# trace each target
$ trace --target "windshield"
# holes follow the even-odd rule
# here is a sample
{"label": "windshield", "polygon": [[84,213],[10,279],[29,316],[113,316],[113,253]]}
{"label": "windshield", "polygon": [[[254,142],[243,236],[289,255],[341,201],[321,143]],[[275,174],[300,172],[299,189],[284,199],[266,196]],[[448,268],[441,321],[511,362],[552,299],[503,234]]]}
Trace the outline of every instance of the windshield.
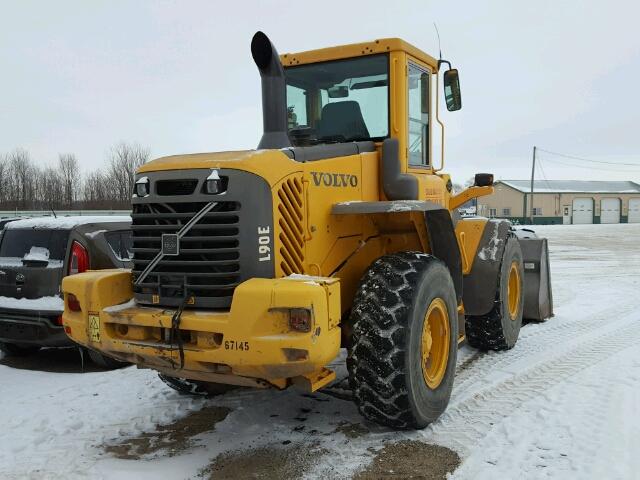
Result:
{"label": "windshield", "polygon": [[388,59],[387,55],[372,55],[359,58],[318,63],[285,68],[287,88],[288,124],[289,135],[294,145],[369,140],[379,141],[388,136],[389,130]]}

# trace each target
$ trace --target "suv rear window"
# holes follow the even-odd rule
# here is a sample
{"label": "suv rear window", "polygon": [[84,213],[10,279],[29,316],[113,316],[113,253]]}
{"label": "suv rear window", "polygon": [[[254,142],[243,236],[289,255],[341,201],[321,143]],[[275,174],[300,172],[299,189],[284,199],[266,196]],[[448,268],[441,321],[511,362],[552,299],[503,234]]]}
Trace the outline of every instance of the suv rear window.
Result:
{"label": "suv rear window", "polygon": [[32,247],[42,247],[49,250],[49,258],[56,260],[64,260],[69,234],[69,230],[37,230],[29,229],[25,230],[17,229],[4,230],[4,235],[0,238],[0,257],[17,257],[22,258],[25,254],[29,253]]}
{"label": "suv rear window", "polygon": [[133,246],[132,233],[129,229],[128,231],[123,231],[109,232],[105,234],[106,240],[115,255],[119,260],[127,262],[133,258],[132,248]]}

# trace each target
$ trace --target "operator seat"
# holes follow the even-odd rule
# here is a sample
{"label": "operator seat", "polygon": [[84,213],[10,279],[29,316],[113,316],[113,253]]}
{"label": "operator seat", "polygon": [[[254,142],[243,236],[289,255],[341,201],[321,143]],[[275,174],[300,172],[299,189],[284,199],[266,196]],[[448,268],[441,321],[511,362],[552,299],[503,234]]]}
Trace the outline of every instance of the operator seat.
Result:
{"label": "operator seat", "polygon": [[355,101],[340,101],[342,102],[328,103],[323,107],[318,125],[317,133],[318,139],[338,139],[341,137],[346,141],[357,139],[364,139],[369,138],[369,133],[363,118],[359,103]]}

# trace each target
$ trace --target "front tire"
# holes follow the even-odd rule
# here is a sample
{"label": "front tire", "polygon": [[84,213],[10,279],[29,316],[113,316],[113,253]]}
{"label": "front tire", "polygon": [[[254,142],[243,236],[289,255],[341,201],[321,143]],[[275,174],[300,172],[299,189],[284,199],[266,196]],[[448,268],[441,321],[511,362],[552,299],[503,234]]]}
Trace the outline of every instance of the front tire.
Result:
{"label": "front tire", "polygon": [[458,331],[456,294],[450,274],[444,263],[429,254],[403,252],[382,257],[373,263],[362,279],[354,301],[350,321],[353,331],[348,363],[351,384],[359,411],[369,420],[395,428],[423,428],[438,418],[448,405],[455,373]]}
{"label": "front tire", "polygon": [[516,238],[510,235],[507,240],[502,259],[494,305],[491,311],[485,315],[477,316],[467,316],[465,324],[466,339],[471,346],[483,350],[506,350],[511,348],[516,344],[522,324],[524,301],[524,279],[523,258],[521,248]]}

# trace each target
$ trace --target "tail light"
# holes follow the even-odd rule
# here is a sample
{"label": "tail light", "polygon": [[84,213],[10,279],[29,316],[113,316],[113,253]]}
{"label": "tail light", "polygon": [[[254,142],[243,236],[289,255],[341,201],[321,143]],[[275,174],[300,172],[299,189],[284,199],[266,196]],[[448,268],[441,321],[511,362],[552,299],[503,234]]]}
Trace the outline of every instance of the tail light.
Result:
{"label": "tail light", "polygon": [[69,310],[76,312],[81,311],[81,308],[80,303],[75,295],[71,294],[67,294],[67,303]]}
{"label": "tail light", "polygon": [[62,315],[59,315],[55,320],[55,324],[61,326],[63,325],[63,319]]}
{"label": "tail light", "polygon": [[68,275],[71,275],[84,272],[89,269],[89,258],[87,250],[78,242],[74,241],[71,248],[71,255],[69,261]]}
{"label": "tail light", "polygon": [[293,308],[289,310],[289,323],[290,329],[302,332],[310,332],[312,327],[312,318],[311,311],[307,309],[301,308]]}

